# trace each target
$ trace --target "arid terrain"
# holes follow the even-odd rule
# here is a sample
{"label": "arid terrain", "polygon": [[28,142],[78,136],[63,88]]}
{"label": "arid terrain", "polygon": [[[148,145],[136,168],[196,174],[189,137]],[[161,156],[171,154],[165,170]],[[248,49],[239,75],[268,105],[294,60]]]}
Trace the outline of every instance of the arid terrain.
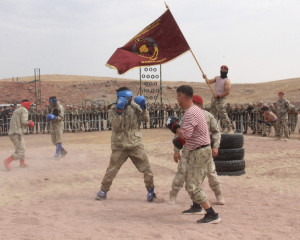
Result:
{"label": "arid terrain", "polygon": [[[1,184],[0,195],[0,239],[44,240],[53,239],[78,239],[82,240],[105,239],[188,239],[225,240],[299,239],[300,205],[300,163],[299,134],[294,134],[289,141],[280,141],[259,136],[245,136],[245,150],[246,174],[241,176],[221,176],[222,188],[226,202],[224,206],[214,205],[215,199],[205,179],[204,187],[214,208],[221,215],[222,223],[215,225],[200,225],[196,222],[202,215],[183,216],[180,212],[190,207],[191,201],[184,189],[179,193],[177,205],[168,205],[168,194],[177,167],[172,158],[172,133],[166,129],[147,129],[142,131],[145,146],[155,177],[156,193],[161,201],[150,203],[146,202],[146,190],[144,186],[142,174],[138,172],[129,159],[121,169],[113,184],[107,200],[102,202],[94,200],[109,161],[110,153],[110,131],[72,134],[64,134],[64,146],[69,152],[65,158],[58,161],[53,160],[55,148],[51,143],[50,135],[33,135],[25,136],[28,168],[22,169],[18,167],[18,162],[13,162],[11,172],[5,171],[3,164],[0,168],[0,180]],[[13,146],[8,137],[0,137],[0,159],[6,159],[13,151]]]}
{"label": "arid terrain", "polygon": [[[75,104],[79,106],[86,100],[103,100],[110,103],[115,101],[115,90],[122,86],[127,86],[132,90],[136,96],[139,92],[139,80],[109,78],[105,77],[80,76],[64,75],[41,75],[41,85],[42,107],[47,103],[49,96],[57,96],[63,104]],[[227,99],[227,102],[234,103],[241,103],[258,102],[262,101],[271,103],[276,101],[278,92],[285,91],[285,97],[298,107],[300,107],[300,101],[299,97],[300,93],[300,78],[282,80],[270,82],[253,84],[232,84],[232,90],[230,95]],[[28,83],[35,78],[32,76],[30,77],[22,77],[18,78],[18,82],[7,79],[0,80],[0,103],[14,103],[20,101],[20,98],[27,98],[34,102],[34,83]],[[163,81],[163,102],[173,104],[176,102],[175,93],[177,87],[183,84],[190,84],[194,89],[195,93],[201,95],[205,103],[210,103],[211,93],[208,87],[202,78],[197,82],[188,83],[186,82],[171,82]],[[142,89],[154,90],[158,89],[159,81],[156,86],[146,86],[144,80]],[[156,96],[152,94],[146,92],[145,95],[151,95]]]}

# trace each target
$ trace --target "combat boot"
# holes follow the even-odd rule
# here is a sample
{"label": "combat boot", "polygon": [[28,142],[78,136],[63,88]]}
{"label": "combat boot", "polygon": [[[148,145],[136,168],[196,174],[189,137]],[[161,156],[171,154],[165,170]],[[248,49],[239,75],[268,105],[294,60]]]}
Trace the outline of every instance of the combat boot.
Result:
{"label": "combat boot", "polygon": [[178,192],[179,191],[170,191],[169,204],[176,204],[176,199]]}
{"label": "combat boot", "polygon": [[154,192],[154,188],[147,188],[148,193],[147,194],[147,200],[148,202],[152,202],[153,199],[156,198],[156,194]]}
{"label": "combat boot", "polygon": [[95,199],[96,200],[100,201],[108,199],[107,198],[107,193],[101,190],[97,193],[97,195]]}
{"label": "combat boot", "polygon": [[28,166],[25,162],[25,160],[20,160],[20,164],[19,167],[24,168],[28,167]]}
{"label": "combat boot", "polygon": [[225,203],[225,201],[222,195],[222,194],[221,190],[217,189],[219,190],[214,190],[215,195],[217,200],[216,204],[220,205],[224,205]]}
{"label": "combat boot", "polygon": [[15,159],[11,156],[5,160],[4,163],[5,168],[9,171],[11,168],[10,167],[10,163]]}

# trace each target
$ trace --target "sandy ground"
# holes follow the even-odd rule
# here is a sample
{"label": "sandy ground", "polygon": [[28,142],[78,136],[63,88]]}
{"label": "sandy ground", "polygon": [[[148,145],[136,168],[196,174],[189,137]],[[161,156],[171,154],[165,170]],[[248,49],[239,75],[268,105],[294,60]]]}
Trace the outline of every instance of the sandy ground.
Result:
{"label": "sandy ground", "polygon": [[[13,162],[11,171],[7,172],[2,164],[0,168],[0,239],[142,239],[252,239],[299,239],[300,231],[300,136],[296,135],[287,142],[254,136],[245,136],[246,166],[246,175],[235,177],[221,176],[222,187],[227,205],[219,206],[214,204],[215,198],[205,179],[204,187],[215,209],[221,215],[222,223],[215,225],[211,224],[203,225],[194,222],[203,216],[199,215],[182,216],[181,211],[187,209],[191,202],[184,188],[179,194],[177,204],[173,206],[168,205],[168,195],[171,183],[176,171],[176,165],[172,159],[172,134],[166,129],[154,130],[142,130],[145,146],[154,172],[157,195],[166,201],[153,203],[146,202],[146,191],[144,187],[142,175],[136,170],[130,160],[125,163],[114,182],[107,201],[101,202],[94,200],[109,161],[110,153],[110,132],[64,134],[64,144],[69,153],[66,158],[58,161],[53,160],[54,148],[51,144],[50,135],[37,135],[25,136],[27,148],[27,162],[30,166],[25,169],[18,168],[18,162]],[[13,147],[8,137],[0,137],[0,158],[4,159],[12,153]]]}

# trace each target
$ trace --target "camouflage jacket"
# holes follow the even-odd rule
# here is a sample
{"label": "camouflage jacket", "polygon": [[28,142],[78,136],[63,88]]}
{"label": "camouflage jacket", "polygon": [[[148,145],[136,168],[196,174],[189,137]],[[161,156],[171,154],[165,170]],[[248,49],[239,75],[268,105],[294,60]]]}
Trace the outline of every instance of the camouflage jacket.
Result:
{"label": "camouflage jacket", "polygon": [[21,106],[14,111],[10,121],[10,126],[8,134],[10,135],[15,134],[19,134],[21,135],[25,133],[28,125],[29,124],[28,117],[28,111],[25,107]]}
{"label": "camouflage jacket", "polygon": [[143,146],[142,140],[141,138],[141,134],[138,127],[138,121],[142,121],[147,122],[149,121],[149,114],[147,110],[142,110],[139,105],[132,101],[123,111],[124,112],[120,115],[116,113],[116,104],[112,105],[109,111],[109,116],[108,117],[112,125],[111,146],[112,150],[119,149],[131,149],[139,146]]}

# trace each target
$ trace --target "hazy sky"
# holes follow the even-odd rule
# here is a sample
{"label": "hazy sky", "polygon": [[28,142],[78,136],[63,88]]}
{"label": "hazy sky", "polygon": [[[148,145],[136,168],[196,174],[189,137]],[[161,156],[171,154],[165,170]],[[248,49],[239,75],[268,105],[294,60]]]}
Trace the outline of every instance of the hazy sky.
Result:
{"label": "hazy sky", "polygon": [[[28,76],[33,75],[33,68],[40,68],[42,74],[60,74],[121,77],[139,79],[138,70],[132,70],[123,75],[118,75],[116,71],[104,65],[117,48],[122,46],[136,34],[145,27],[160,16],[166,10],[163,0],[0,0],[0,79],[20,76]],[[300,0],[166,0],[180,28],[206,74],[211,78],[219,74],[220,65],[225,64],[229,66],[229,77],[233,83],[249,83],[262,82],[296,77],[300,77]],[[202,75],[191,54],[188,51],[185,55],[169,63],[162,65],[163,71],[163,80],[202,81]]]}

